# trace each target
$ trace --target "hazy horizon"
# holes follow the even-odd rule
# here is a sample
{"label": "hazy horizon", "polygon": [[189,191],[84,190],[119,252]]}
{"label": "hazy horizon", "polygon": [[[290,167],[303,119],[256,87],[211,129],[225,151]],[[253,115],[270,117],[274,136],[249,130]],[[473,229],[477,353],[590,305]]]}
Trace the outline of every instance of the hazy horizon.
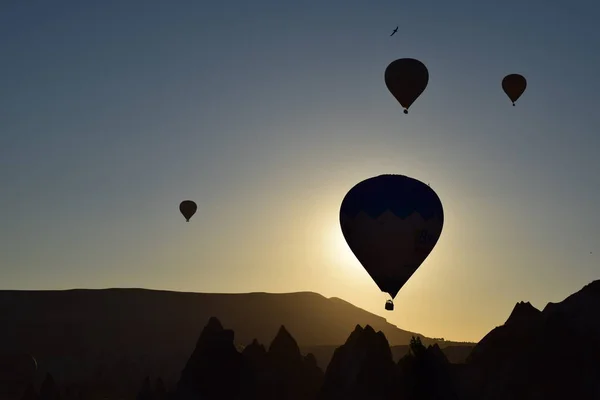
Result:
{"label": "hazy horizon", "polygon": [[[598,278],[600,184],[598,82],[600,30],[596,29],[600,3],[541,1],[488,4],[467,1],[379,2],[305,1],[290,5],[272,0],[215,3],[142,1],[64,2],[7,2],[0,7],[0,182],[0,289],[49,289],[129,287],[192,292],[313,292],[342,299],[381,316],[403,329],[455,341],[477,341],[506,318],[517,301],[528,301],[538,308],[561,300]],[[396,297],[394,312],[384,311],[385,298],[349,249],[339,227],[339,207],[346,192],[360,180],[385,173],[403,174],[431,184],[444,205],[445,225],[435,249]],[[382,76],[389,62],[402,57],[418,58],[429,68],[429,86],[406,115],[386,88]],[[500,86],[503,75],[521,73],[528,79],[528,89],[513,108]],[[187,224],[177,207],[183,199],[195,199],[199,211]]]}

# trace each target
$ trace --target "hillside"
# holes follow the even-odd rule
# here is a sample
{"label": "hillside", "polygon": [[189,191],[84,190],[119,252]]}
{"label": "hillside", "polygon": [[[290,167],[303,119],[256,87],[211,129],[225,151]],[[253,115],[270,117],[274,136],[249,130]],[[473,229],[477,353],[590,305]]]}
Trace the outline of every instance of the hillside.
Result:
{"label": "hillside", "polygon": [[[558,303],[549,303],[541,312],[526,301],[517,303],[504,324],[494,329],[475,346],[444,343],[426,347],[416,342],[410,355],[406,345],[390,345],[384,333],[375,331],[369,324],[354,327],[342,345],[313,344],[305,339],[332,340],[351,318],[371,319],[393,335],[411,335],[340,299],[327,299],[314,293],[221,295],[187,294],[124,289],[114,290],[52,292],[0,292],[0,321],[8,328],[1,332],[5,354],[0,353],[0,397],[17,400],[28,382],[37,382],[38,388],[48,372],[61,387],[98,395],[131,398],[139,391],[148,398],[167,399],[151,396],[148,377],[160,377],[161,385],[156,381],[156,393],[165,393],[165,384],[171,393],[186,396],[191,393],[219,393],[224,389],[249,394],[251,398],[286,398],[282,393],[294,394],[296,399],[382,398],[507,399],[600,398],[600,342],[600,281],[595,281]],[[239,334],[215,318],[206,318],[196,333],[186,323],[194,324],[207,312],[219,313],[241,327],[242,336],[255,335],[262,343],[239,340]],[[291,329],[282,325],[295,326],[304,339],[300,347]],[[17,354],[15,344],[24,349],[27,344],[38,360],[25,353]],[[182,340],[190,340],[185,335],[192,335],[191,350],[182,351]],[[275,333],[265,331],[270,324],[281,324]]]}
{"label": "hillside", "polygon": [[[404,331],[389,323],[384,319],[336,298],[328,299],[318,294],[309,292],[282,294],[252,293],[246,294],[220,294],[186,293],[138,289],[75,290],[62,291],[0,291],[0,323],[4,328],[0,333],[0,350],[15,350],[33,353],[40,357],[70,355],[75,356],[105,353],[169,355],[188,354],[194,347],[199,332],[210,317],[215,316],[235,331],[235,343],[244,346],[256,338],[263,343],[270,343],[281,325],[285,325],[294,336],[301,347],[342,344],[357,324],[368,325],[385,333],[391,345],[406,345],[415,333]],[[442,348],[453,343],[440,341]],[[433,339],[426,339],[425,343],[433,343]]]}
{"label": "hillside", "polygon": [[600,340],[600,279],[587,285],[580,290],[558,303],[548,303],[542,312],[527,302],[517,303],[506,322],[490,331],[473,349],[466,362],[464,382],[468,382],[469,389],[475,398],[495,398],[596,399],[600,398]]}

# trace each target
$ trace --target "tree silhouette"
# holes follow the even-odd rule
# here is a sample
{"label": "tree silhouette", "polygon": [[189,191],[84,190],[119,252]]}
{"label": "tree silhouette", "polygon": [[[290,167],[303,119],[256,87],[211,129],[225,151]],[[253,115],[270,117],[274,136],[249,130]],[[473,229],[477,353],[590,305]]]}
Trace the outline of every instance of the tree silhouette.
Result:
{"label": "tree silhouette", "polygon": [[425,346],[423,345],[420,337],[418,335],[417,337],[413,336],[412,337],[410,341],[409,350],[415,357],[419,358],[425,354],[426,350]]}

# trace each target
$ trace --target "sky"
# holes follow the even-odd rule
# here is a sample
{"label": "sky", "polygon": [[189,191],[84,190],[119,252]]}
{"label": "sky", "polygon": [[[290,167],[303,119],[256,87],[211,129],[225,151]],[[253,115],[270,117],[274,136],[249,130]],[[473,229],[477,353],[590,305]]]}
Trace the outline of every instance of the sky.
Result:
{"label": "sky", "polygon": [[[342,299],[381,316],[401,328],[449,340],[476,341],[505,321],[517,301],[529,301],[538,308],[564,298],[600,276],[600,184],[599,93],[600,3],[593,1],[432,1],[270,0],[213,2],[190,0],[6,1],[0,8],[0,289],[53,289],[131,287],[199,292],[315,292]],[[346,245],[339,224],[339,208],[346,191],[365,178],[388,173],[408,175],[431,185],[443,203],[446,223],[436,248],[395,298],[395,311],[384,311],[386,295],[380,291]],[[388,63],[403,57],[418,58],[429,68],[430,84],[405,115],[384,84],[383,75]],[[514,108],[500,87],[503,76],[518,72],[528,79],[528,88]],[[188,224],[178,212],[179,201],[195,199],[199,210]]]}

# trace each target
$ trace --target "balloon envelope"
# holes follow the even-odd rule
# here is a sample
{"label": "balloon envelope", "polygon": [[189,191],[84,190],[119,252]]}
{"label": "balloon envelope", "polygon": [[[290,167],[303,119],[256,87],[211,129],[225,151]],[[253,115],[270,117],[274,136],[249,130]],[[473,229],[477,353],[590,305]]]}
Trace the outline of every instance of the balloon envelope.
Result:
{"label": "balloon envelope", "polygon": [[195,202],[190,200],[185,200],[180,203],[179,209],[181,213],[185,218],[188,223],[190,219],[197,211],[197,206]]}
{"label": "balloon envelope", "polygon": [[402,287],[420,266],[434,248],[442,232],[444,217],[442,204],[436,193],[427,185],[415,179],[400,175],[382,175],[364,180],[353,187],[346,195],[341,205],[340,214],[340,223],[343,234],[351,250],[381,290],[394,298]]}
{"label": "balloon envelope", "polygon": [[522,75],[516,74],[510,74],[503,78],[502,83],[502,87],[504,91],[512,102],[514,107],[514,103],[519,99],[526,89],[527,85],[527,81]]}
{"label": "balloon envelope", "polygon": [[385,71],[385,82],[388,89],[405,110],[404,113],[408,113],[408,109],[423,92],[427,86],[429,78],[428,70],[424,64],[418,60],[410,58],[405,58],[396,60],[389,64]]}

